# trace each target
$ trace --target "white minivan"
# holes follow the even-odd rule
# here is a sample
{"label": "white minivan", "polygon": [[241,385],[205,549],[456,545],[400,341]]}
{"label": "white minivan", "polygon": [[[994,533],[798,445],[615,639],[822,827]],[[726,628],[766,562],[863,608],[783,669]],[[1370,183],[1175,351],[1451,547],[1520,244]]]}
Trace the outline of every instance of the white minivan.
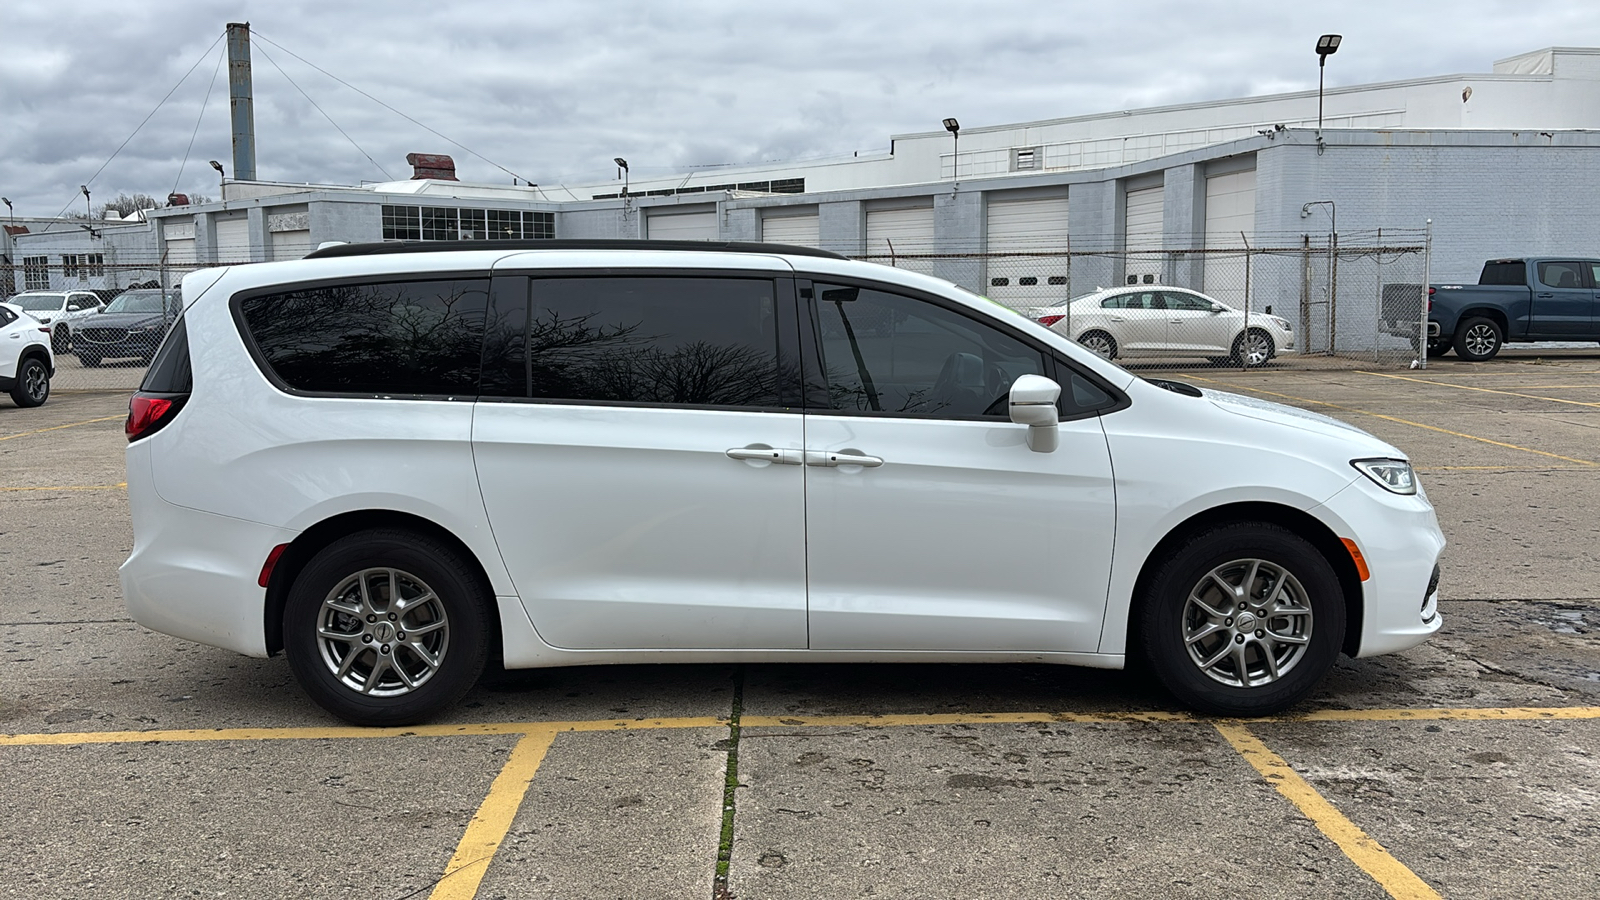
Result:
{"label": "white minivan", "polygon": [[184,278],[185,308],[130,405],[126,474],[136,542],[120,578],[133,617],[154,630],[260,657],[283,651],[306,693],[331,712],[356,724],[411,724],[444,711],[474,684],[490,657],[509,668],[652,662],[1040,662],[1118,668],[1137,654],[1185,705],[1223,715],[1269,715],[1307,696],[1342,652],[1359,657],[1407,649],[1436,632],[1441,530],[1403,452],[1328,416],[1183,384],[1140,379],[1051,330],[942,280],[803,248],[753,244],[548,240],[328,246],[299,261],[205,270]]}

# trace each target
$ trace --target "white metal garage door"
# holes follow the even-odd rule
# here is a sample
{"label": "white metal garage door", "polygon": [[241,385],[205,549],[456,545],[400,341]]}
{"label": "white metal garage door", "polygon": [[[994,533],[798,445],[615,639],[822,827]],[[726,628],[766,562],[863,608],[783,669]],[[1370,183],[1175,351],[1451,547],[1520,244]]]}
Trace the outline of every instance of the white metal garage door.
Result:
{"label": "white metal garage door", "polygon": [[219,263],[230,263],[249,262],[251,258],[247,217],[240,217],[216,220],[215,227],[217,241],[216,258]]}
{"label": "white metal garage door", "polygon": [[[1205,245],[1207,250],[1242,248],[1246,246],[1244,236],[1254,240],[1256,171],[1250,170],[1206,178],[1206,222]],[[1227,304],[1242,308],[1244,300],[1245,261],[1243,256],[1208,254],[1205,259],[1204,292]]]}
{"label": "white metal garage door", "polygon": [[294,260],[302,258],[311,252],[312,248],[310,230],[294,230],[271,232],[271,257],[273,261]]}
{"label": "white metal garage door", "polygon": [[706,211],[680,212],[649,212],[646,221],[648,238],[660,240],[717,240],[720,236],[717,213],[713,209]]}
{"label": "white metal garage door", "polygon": [[[1068,245],[1068,202],[1066,197],[1004,201],[990,200],[987,205],[987,263],[986,292],[989,297],[1014,308],[1045,306],[1070,299],[1070,268],[1067,256],[1032,255],[1052,252],[1065,253]],[[1025,254],[1018,256],[994,254]]]}
{"label": "white metal garage door", "polygon": [[1138,190],[1131,190],[1126,193],[1125,247],[1131,253],[1125,266],[1126,275],[1136,276],[1142,284],[1148,275],[1151,282],[1161,282],[1164,263],[1159,254],[1138,254],[1134,251],[1158,251],[1164,248],[1164,219],[1163,186]]}
{"label": "white metal garage door", "polygon": [[929,254],[935,250],[934,227],[934,209],[930,206],[926,207],[877,210],[869,210],[866,215],[866,256],[874,261],[928,274],[940,275],[940,261],[926,258],[907,258],[906,254]]}
{"label": "white metal garage door", "polygon": [[817,213],[808,215],[764,216],[762,220],[762,241],[814,248],[820,246],[820,221]]}
{"label": "white metal garage door", "polygon": [[178,267],[193,267],[197,260],[194,227],[191,219],[179,223],[168,224],[163,227],[162,232],[165,248],[167,265]]}

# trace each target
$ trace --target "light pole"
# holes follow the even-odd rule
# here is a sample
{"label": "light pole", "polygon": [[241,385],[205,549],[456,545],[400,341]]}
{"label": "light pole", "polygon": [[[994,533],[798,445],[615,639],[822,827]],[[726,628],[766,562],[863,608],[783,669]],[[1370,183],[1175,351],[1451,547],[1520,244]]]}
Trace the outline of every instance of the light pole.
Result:
{"label": "light pole", "polygon": [[226,200],[225,191],[225,182],[226,178],[224,168],[217,160],[210,160],[209,163],[212,168],[217,171],[219,178],[219,198],[224,204]]}
{"label": "light pole", "polygon": [[80,185],[80,190],[86,201],[86,217],[92,220],[93,216],[91,202],[91,195],[89,190],[86,185]]}
{"label": "light pole", "polygon": [[7,208],[11,226],[14,226],[14,208],[11,200],[5,197],[0,197],[0,202],[3,202]]}
{"label": "light pole", "polygon": [[1319,95],[1317,136],[1319,156],[1322,151],[1323,105],[1323,89],[1326,58],[1337,51],[1342,40],[1342,36],[1337,34],[1325,34],[1318,38],[1316,49],[1319,59]]}
{"label": "light pole", "polygon": [[617,156],[614,160],[619,169],[619,177],[623,177],[625,182],[622,195],[625,200],[628,197],[629,185],[629,165],[626,159]]}
{"label": "light pole", "polygon": [[952,171],[953,183],[958,184],[959,180],[959,135],[960,125],[956,118],[944,118],[943,123],[944,128],[952,134],[953,140]]}

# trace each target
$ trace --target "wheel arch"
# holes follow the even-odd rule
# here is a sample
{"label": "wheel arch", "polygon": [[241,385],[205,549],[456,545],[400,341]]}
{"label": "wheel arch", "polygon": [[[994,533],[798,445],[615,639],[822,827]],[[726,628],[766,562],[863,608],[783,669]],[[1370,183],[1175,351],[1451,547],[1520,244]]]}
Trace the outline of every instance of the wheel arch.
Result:
{"label": "wheel arch", "polygon": [[[1174,527],[1159,541],[1146,558],[1135,581],[1132,598],[1141,596],[1160,565],[1194,534],[1213,526],[1249,522],[1262,522],[1280,526],[1306,539],[1328,561],[1339,581],[1345,601],[1345,635],[1341,651],[1352,657],[1359,649],[1363,619],[1364,594],[1360,577],[1353,560],[1338,536],[1327,524],[1308,513],[1290,506],[1267,502],[1241,502],[1216,507],[1197,513]],[[1137,647],[1141,628],[1139,604],[1131,603],[1127,647]]]}
{"label": "wheel arch", "polygon": [[[272,656],[284,649],[283,616],[291,586],[308,563],[324,548],[336,541],[355,533],[381,528],[407,530],[445,543],[461,555],[470,565],[486,597],[493,598],[495,594],[488,573],[475,553],[454,533],[432,521],[411,513],[381,509],[369,509],[341,513],[317,523],[300,534],[289,544],[274,566],[266,590],[263,625],[267,652]],[[499,615],[492,603],[487,615],[493,632],[489,636],[489,656],[497,660],[503,652],[503,640]]]}
{"label": "wheel arch", "polygon": [[19,355],[18,362],[19,371],[22,363],[31,358],[37,358],[45,366],[52,378],[56,374],[52,356],[44,346],[39,344],[28,345]]}
{"label": "wheel arch", "polygon": [[1452,333],[1452,337],[1462,324],[1474,318],[1487,318],[1494,322],[1500,329],[1503,342],[1509,339],[1509,319],[1504,310],[1491,306],[1475,306],[1461,311],[1456,317],[1456,328]]}

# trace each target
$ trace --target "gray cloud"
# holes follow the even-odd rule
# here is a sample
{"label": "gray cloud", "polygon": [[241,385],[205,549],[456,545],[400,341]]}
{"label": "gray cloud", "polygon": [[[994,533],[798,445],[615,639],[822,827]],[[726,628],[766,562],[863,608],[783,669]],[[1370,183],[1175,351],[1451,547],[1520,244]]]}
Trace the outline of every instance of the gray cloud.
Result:
{"label": "gray cloud", "polygon": [[[510,176],[296,60],[301,56],[505,167],[543,184],[611,179],[611,157],[626,156],[639,176],[708,165],[885,151],[891,134],[938,130],[941,117],[956,115],[966,128],[1315,87],[1317,74],[1312,44],[1321,31],[1341,31],[1346,42],[1327,68],[1329,86],[1488,70],[1494,59],[1551,45],[1600,45],[1600,20],[1572,2],[1467,0],[1449,5],[1348,2],[1203,4],[1156,0],[996,5],[946,0],[745,4],[704,0],[593,3],[472,0],[439,3],[176,0],[153,5],[66,0],[49,4],[7,3],[0,17],[8,48],[0,60],[0,187],[25,215],[51,215],[79,200],[76,193],[191,65],[194,72],[91,186],[98,199],[135,191],[160,196],[174,189],[217,194],[209,158],[231,165],[225,68],[218,74],[202,119],[200,108],[223,46],[207,50],[229,20],[249,19],[256,34],[253,64],[260,178],[349,184],[385,176],[286,80],[292,77],[389,175],[405,177],[407,151],[451,152],[464,179],[506,183]],[[181,163],[198,119],[201,127],[187,163]]]}

